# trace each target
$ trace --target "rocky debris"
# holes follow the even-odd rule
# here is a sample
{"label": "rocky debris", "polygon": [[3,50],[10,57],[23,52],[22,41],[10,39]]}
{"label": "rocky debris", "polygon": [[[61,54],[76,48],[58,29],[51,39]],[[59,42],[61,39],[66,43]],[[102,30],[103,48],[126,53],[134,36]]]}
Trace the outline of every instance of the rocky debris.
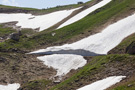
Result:
{"label": "rocky debris", "polygon": [[11,52],[23,53],[26,53],[26,51],[23,51],[17,48],[11,48],[6,51]]}
{"label": "rocky debris", "polygon": [[0,24],[6,28],[7,27],[13,27],[13,29],[16,29],[16,24],[19,22],[17,21],[14,21],[10,22],[2,23]]}
{"label": "rocky debris", "polygon": [[4,58],[0,57],[0,62],[5,62],[7,60]]}
{"label": "rocky debris", "polygon": [[126,48],[125,53],[131,54],[131,55],[135,54],[135,41],[133,42]]}

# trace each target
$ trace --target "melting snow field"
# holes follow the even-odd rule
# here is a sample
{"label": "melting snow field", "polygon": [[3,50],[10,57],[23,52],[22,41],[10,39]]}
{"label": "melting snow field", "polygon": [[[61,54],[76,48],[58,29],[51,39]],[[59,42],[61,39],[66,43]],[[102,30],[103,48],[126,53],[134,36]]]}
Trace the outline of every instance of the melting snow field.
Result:
{"label": "melting snow field", "polygon": [[47,49],[43,49],[33,52],[30,53],[36,53],[53,54],[75,54],[85,56],[89,56],[97,54],[107,54],[108,50],[109,51],[118,45],[123,39],[132,34],[135,33],[135,14],[132,15],[115,23],[111,25],[106,28],[100,33],[98,33],[94,35],[88,37],[74,43],[70,44],[66,44],[62,46],[60,46],[48,47]]}
{"label": "melting snow field", "polygon": [[66,75],[69,71],[70,73],[70,70],[74,69],[75,70],[79,68],[84,66],[87,62],[82,56],[76,55],[69,55],[68,54],[64,55],[60,56],[62,55],[53,55],[45,56],[37,57],[38,59],[44,62],[44,64],[48,66],[48,67],[52,67],[56,69],[57,71],[56,77],[57,76],[61,76]]}
{"label": "melting snow field", "polygon": [[104,0],[95,5],[81,12],[70,19],[68,20],[64,23],[58,27],[58,29],[70,24],[71,24],[83,18],[89,14],[90,13],[94,11],[99,8],[100,8],[105,5],[109,3],[109,2],[113,0]]}
{"label": "melting snow field", "polygon": [[42,31],[56,24],[68,16],[74,11],[81,8],[80,6],[79,8],[68,10],[59,11],[44,15],[36,16],[29,14],[20,13],[12,14],[0,14],[0,23],[5,23],[10,22],[17,21],[19,22],[15,25],[20,26],[22,27],[20,28],[31,28],[33,29],[40,28],[40,31]]}
{"label": "melting snow field", "polygon": [[124,76],[111,76],[113,77],[109,77],[105,79],[101,80],[98,81],[86,86],[76,90],[104,90],[119,82],[124,78],[126,77]]}
{"label": "melting snow field", "polygon": [[15,90],[19,89],[20,85],[20,84],[15,83],[15,84],[2,85],[0,85],[0,90]]}

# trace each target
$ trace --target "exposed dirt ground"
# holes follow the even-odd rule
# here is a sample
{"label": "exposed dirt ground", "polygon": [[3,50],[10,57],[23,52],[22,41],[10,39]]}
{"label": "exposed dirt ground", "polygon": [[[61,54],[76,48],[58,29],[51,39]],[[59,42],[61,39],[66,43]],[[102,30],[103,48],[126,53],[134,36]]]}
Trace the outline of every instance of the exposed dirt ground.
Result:
{"label": "exposed dirt ground", "polygon": [[49,68],[42,63],[44,62],[39,61],[36,57],[35,55],[28,55],[24,53],[9,53],[5,52],[7,53],[0,53],[0,68],[1,66],[0,71],[0,84],[14,83],[18,83],[22,84],[28,81],[33,80],[42,79],[46,79],[46,80],[50,79],[50,77],[55,75],[56,73],[55,69]]}

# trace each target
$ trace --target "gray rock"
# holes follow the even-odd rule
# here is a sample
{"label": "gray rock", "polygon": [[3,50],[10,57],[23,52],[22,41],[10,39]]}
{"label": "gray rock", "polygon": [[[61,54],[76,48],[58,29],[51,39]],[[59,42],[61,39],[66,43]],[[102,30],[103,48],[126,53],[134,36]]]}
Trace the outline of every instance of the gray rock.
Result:
{"label": "gray rock", "polygon": [[19,33],[13,33],[10,35],[10,39],[17,41],[19,41],[21,35],[22,35],[21,31],[17,32]]}
{"label": "gray rock", "polygon": [[20,37],[18,33],[14,33],[10,35],[10,39],[12,39],[16,41],[19,41]]}

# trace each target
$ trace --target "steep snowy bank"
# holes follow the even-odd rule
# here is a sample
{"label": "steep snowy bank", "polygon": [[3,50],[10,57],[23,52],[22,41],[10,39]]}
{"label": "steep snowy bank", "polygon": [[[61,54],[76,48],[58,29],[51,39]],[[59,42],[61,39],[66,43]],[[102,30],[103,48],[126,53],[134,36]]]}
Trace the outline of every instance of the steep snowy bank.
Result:
{"label": "steep snowy bank", "polygon": [[2,85],[0,85],[0,90],[15,90],[19,89],[20,85],[20,84],[15,83],[15,84]]}
{"label": "steep snowy bank", "polygon": [[52,67],[57,70],[57,72],[56,76],[61,76],[65,75],[69,72],[71,71],[69,70],[75,69],[75,70],[79,68],[84,66],[87,62],[82,56],[76,55],[69,55],[68,54],[64,55],[60,56],[62,55],[53,55],[45,56],[37,57],[38,59],[44,62],[44,64],[48,66],[48,67]]}
{"label": "steep snowy bank", "polygon": [[19,22],[15,25],[20,26],[22,27],[20,28],[31,28],[33,29],[40,28],[40,31],[42,31],[56,24],[68,16],[74,11],[81,8],[81,7],[78,8],[69,10],[65,10],[54,12],[49,14],[36,16],[29,14],[20,13],[12,14],[0,14],[0,23],[12,22],[13,21],[17,21]]}
{"label": "steep snowy bank", "polygon": [[62,46],[60,46],[48,47],[47,49],[43,49],[33,52],[30,53],[36,53],[53,54],[75,54],[85,56],[89,56],[99,54],[107,54],[108,50],[109,51],[116,46],[126,37],[134,33],[135,33],[135,16],[134,14],[130,16],[115,23],[109,26],[104,30],[100,33],[98,33],[96,34],[83,39],[72,44],[66,44]]}
{"label": "steep snowy bank", "polygon": [[81,12],[70,19],[66,21],[66,22],[59,26],[58,29],[70,24],[71,24],[83,18],[89,14],[90,13],[94,11],[99,8],[100,8],[105,5],[111,1],[113,0],[104,0],[95,5]]}
{"label": "steep snowy bank", "polygon": [[124,76],[111,76],[113,77],[109,77],[105,79],[101,80],[100,80],[89,85],[83,87],[79,89],[76,90],[104,90],[115,84],[119,82],[124,78],[126,77]]}

